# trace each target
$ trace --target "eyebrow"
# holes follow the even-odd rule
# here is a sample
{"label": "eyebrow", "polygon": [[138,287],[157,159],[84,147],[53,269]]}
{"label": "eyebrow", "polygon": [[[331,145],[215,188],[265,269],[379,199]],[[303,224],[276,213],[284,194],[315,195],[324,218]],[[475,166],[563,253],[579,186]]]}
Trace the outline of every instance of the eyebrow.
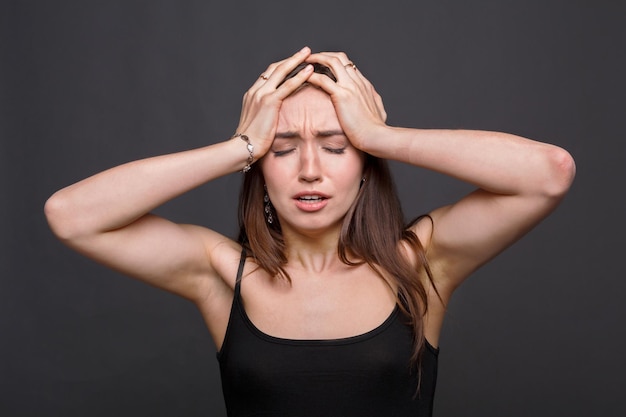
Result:
{"label": "eyebrow", "polygon": [[[317,131],[315,135],[317,137],[323,137],[321,138],[336,136],[346,136],[342,130],[324,130],[322,131]],[[275,134],[275,138],[279,138],[290,139],[297,138],[301,137],[299,133],[294,131],[288,131],[284,132],[278,132]]]}

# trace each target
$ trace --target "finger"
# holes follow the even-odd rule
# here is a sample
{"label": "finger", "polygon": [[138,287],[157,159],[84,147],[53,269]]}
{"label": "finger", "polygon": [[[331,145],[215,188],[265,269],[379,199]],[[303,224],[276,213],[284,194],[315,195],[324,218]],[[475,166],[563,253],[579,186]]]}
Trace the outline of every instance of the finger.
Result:
{"label": "finger", "polygon": [[347,68],[349,67],[354,70],[354,67],[352,62],[345,53],[341,52],[322,52],[320,53],[313,54],[309,57],[308,61],[318,59],[320,63],[325,65],[329,67],[334,70],[338,70],[338,71],[342,68]]}
{"label": "finger", "polygon": [[282,79],[280,86],[276,88],[275,92],[279,99],[284,99],[298,89],[303,83],[307,82],[310,78],[313,73],[313,65],[309,64],[303,68],[294,76],[282,82]]}
{"label": "finger", "polygon": [[276,78],[280,78],[281,74],[287,74],[292,69],[305,60],[311,52],[309,47],[304,47],[290,57],[273,63],[268,66],[265,71],[261,72],[249,91],[253,92],[268,84],[271,78],[274,83],[274,88],[276,88]]}
{"label": "finger", "polygon": [[386,122],[387,118],[387,114],[383,104],[382,97],[374,90],[373,89],[373,94],[377,108],[383,122]]}
{"label": "finger", "polygon": [[345,53],[337,53],[323,52],[321,53],[312,54],[307,60],[307,62],[313,62],[325,65],[331,69],[337,78],[338,82],[352,80],[362,85],[362,80],[357,69],[353,62],[349,59]]}
{"label": "finger", "polygon": [[343,65],[346,65],[352,62],[345,52],[335,52],[323,51],[325,52],[320,52],[319,55],[323,55],[329,57],[338,59]]}
{"label": "finger", "polygon": [[275,62],[271,64],[262,72],[259,75],[252,86],[251,85],[251,90],[255,90],[264,85],[269,78],[269,77],[274,71],[274,70],[278,64],[279,65],[285,61],[286,60],[280,60],[282,61]]}
{"label": "finger", "polygon": [[262,72],[255,82],[245,94],[243,98],[241,120],[245,119],[251,110],[250,103],[261,101],[263,96],[273,93],[276,87],[272,85],[276,82],[269,82],[271,77],[274,81],[282,73],[303,62],[311,52],[308,47],[305,47],[290,57],[274,63],[270,64],[264,72]]}
{"label": "finger", "polygon": [[332,96],[336,95],[339,91],[339,87],[335,81],[334,81],[326,75],[317,73],[312,73],[307,81],[313,85],[320,88],[328,94]]}
{"label": "finger", "polygon": [[263,85],[270,87],[277,88],[278,86],[290,72],[306,59],[311,53],[310,48],[305,47],[290,57],[273,65],[270,66],[266,72],[262,74],[266,77],[260,77],[261,81],[267,78],[265,83]]}

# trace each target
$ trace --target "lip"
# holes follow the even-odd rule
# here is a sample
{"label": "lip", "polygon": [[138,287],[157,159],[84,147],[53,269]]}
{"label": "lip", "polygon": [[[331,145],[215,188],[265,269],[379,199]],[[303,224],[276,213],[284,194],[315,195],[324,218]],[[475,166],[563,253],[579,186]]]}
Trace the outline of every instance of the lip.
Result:
{"label": "lip", "polygon": [[[313,212],[318,211],[324,208],[328,203],[330,197],[326,194],[320,192],[314,191],[303,191],[305,192],[300,192],[293,196],[294,201],[297,208],[303,211],[308,212]],[[316,199],[304,199],[307,197],[319,197]]]}

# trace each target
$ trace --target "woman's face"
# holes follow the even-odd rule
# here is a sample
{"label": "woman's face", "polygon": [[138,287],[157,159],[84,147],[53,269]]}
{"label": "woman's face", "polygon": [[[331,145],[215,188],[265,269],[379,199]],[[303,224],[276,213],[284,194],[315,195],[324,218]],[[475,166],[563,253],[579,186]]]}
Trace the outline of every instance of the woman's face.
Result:
{"label": "woman's face", "polygon": [[261,167],[269,196],[279,218],[283,232],[290,230],[306,234],[317,233],[339,227],[347,211],[355,199],[359,189],[363,171],[364,154],[352,146],[343,132],[329,96],[324,92],[312,86],[307,86],[284,100],[279,115],[276,137],[270,150],[261,161]]}

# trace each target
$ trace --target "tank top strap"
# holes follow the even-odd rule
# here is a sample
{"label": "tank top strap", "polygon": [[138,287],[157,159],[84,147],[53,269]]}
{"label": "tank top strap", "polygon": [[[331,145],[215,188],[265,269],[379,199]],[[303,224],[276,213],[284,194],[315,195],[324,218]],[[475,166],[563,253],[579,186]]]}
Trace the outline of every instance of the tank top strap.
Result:
{"label": "tank top strap", "polygon": [[247,255],[246,251],[244,247],[242,247],[242,250],[239,263],[236,279],[235,292],[235,299],[238,299],[240,295],[240,290],[243,271],[245,264],[245,262]]}

